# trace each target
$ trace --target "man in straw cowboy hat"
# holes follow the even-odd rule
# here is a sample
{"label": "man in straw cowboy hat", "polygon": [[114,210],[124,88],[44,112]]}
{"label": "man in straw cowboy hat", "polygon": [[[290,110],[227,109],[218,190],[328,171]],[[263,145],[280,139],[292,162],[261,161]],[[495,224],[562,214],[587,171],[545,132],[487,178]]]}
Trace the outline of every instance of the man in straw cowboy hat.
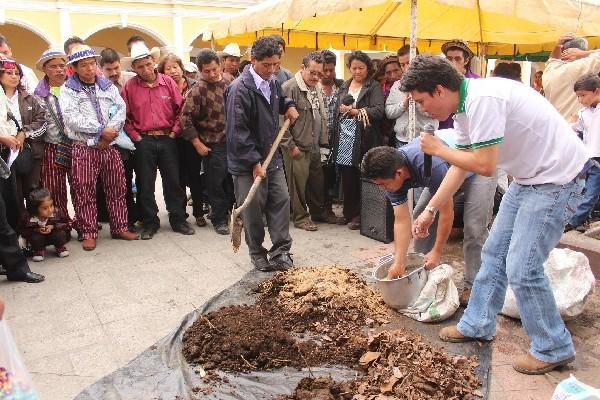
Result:
{"label": "man in straw cowboy hat", "polygon": [[127,116],[125,124],[125,130],[136,146],[136,169],[138,189],[137,202],[143,225],[141,236],[143,240],[151,239],[159,228],[160,224],[155,196],[155,183],[157,170],[160,170],[165,201],[173,231],[186,235],[192,235],[196,232],[186,221],[187,215],[185,211],[186,197],[179,179],[179,162],[177,146],[175,138],[181,134],[179,116],[183,103],[183,99],[175,82],[168,76],[157,72],[154,67],[155,63],[150,51],[144,43],[134,43],[131,49],[131,64],[137,75],[126,83],[121,93],[127,106]]}
{"label": "man in straw cowboy hat", "polygon": [[46,110],[47,129],[44,138],[44,153],[41,172],[41,185],[50,191],[53,195],[55,207],[65,215],[69,217],[67,193],[67,179],[70,187],[72,202],[75,198],[71,173],[70,154],[63,154],[68,150],[70,142],[58,98],[66,80],[66,66],[68,59],[63,50],[51,49],[42,53],[36,64],[36,69],[44,73],[44,77],[39,82],[35,90],[34,94],[40,98]]}
{"label": "man in straw cowboy hat", "polygon": [[241,53],[238,43],[233,42],[226,45],[225,47],[219,54],[221,60],[222,68],[223,72],[227,73],[235,77],[239,76],[239,68]]}
{"label": "man in straw cowboy hat", "polygon": [[100,176],[104,185],[112,237],[116,239],[131,240],[139,239],[137,235],[127,230],[127,210],[125,202],[126,187],[123,167],[118,150],[111,145],[125,121],[125,104],[116,87],[106,78],[96,75],[98,68],[97,61],[99,57],[89,46],[80,44],[73,47],[68,59],[68,65],[72,66],[73,74],[67,81],[60,93],[59,102],[69,137],[72,141],[72,174],[79,229],[81,233],[83,249],[89,251],[95,249],[98,232],[97,223],[96,182]]}

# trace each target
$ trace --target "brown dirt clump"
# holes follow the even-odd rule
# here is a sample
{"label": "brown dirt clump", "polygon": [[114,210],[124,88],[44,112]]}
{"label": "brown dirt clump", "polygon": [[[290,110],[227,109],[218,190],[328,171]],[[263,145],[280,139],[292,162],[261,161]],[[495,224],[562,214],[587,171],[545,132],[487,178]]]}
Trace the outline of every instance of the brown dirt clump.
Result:
{"label": "brown dirt clump", "polygon": [[264,282],[257,287],[256,292],[260,294],[259,302],[265,302],[272,301],[285,311],[286,316],[294,318],[287,321],[293,331],[298,332],[310,331],[322,334],[325,341],[334,342],[343,342],[347,340],[349,332],[360,332],[364,327],[387,323],[390,310],[383,301],[382,297],[371,289],[361,277],[347,269],[334,266],[324,267],[301,268],[277,274],[271,279]]}
{"label": "brown dirt clump", "polygon": [[286,331],[282,325],[280,317],[269,313],[267,308],[251,305],[237,305],[220,309],[198,319],[185,333],[183,339],[183,353],[188,362],[202,365],[205,370],[218,369],[229,371],[267,370],[285,365],[299,367],[304,366],[301,353],[303,347],[310,347],[311,343],[300,343]]}

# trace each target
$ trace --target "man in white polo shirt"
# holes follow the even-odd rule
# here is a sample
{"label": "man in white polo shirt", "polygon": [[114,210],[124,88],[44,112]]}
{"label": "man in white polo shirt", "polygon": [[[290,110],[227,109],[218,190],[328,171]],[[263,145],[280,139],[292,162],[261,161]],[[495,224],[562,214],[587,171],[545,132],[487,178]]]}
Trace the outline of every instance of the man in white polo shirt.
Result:
{"label": "man in white polo shirt", "polygon": [[469,304],[458,325],[444,328],[439,333],[443,341],[458,342],[473,340],[491,340],[496,333],[496,316],[503,306],[507,285],[515,292],[523,326],[531,341],[529,352],[517,358],[512,367],[525,374],[541,374],[573,361],[575,352],[571,336],[560,316],[543,266],[550,252],[559,241],[567,220],[572,216],[581,198],[584,173],[591,164],[584,146],[558,112],[534,90],[520,83],[500,78],[468,79],[457,73],[451,65],[440,57],[418,55],[402,78],[401,90],[410,93],[421,109],[439,120],[444,120],[452,113],[456,113],[454,126],[458,149],[449,148],[434,136],[423,134],[421,148],[425,153],[445,159],[452,165],[440,187],[414,225],[413,234],[417,237],[425,237],[437,210],[447,202],[462,183],[467,171],[490,177],[499,167],[515,178],[504,197],[488,238],[482,250],[481,267],[474,283]]}

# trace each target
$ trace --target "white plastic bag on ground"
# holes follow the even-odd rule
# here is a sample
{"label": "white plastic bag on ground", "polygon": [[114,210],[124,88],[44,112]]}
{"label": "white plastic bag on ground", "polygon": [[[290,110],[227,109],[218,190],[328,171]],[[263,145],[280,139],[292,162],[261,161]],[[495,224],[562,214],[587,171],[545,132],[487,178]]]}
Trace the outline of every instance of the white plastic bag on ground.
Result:
{"label": "white plastic bag on ground", "polygon": [[600,390],[592,387],[581,382],[572,375],[569,378],[565,379],[559,383],[554,392],[551,400],[600,400]]}
{"label": "white plastic bag on ground", "polygon": [[415,302],[407,308],[399,311],[403,314],[418,321],[425,322],[433,322],[442,321],[450,317],[455,313],[459,306],[459,297],[457,287],[452,279],[453,271],[452,267],[447,264],[442,264],[429,272],[427,282]]}
{"label": "white plastic bag on ground", "polygon": [[32,386],[32,381],[22,362],[15,343],[6,323],[4,320],[0,320],[0,399],[5,400],[39,400]]}
{"label": "white plastic bag on ground", "polygon": [[[548,277],[560,315],[565,320],[573,319],[583,312],[584,306],[588,295],[593,292],[595,284],[595,278],[589,264],[588,258],[582,253],[564,248],[552,250],[544,266],[545,272]],[[520,318],[515,296],[510,286],[507,290],[504,304],[501,313],[510,317],[516,318]]]}

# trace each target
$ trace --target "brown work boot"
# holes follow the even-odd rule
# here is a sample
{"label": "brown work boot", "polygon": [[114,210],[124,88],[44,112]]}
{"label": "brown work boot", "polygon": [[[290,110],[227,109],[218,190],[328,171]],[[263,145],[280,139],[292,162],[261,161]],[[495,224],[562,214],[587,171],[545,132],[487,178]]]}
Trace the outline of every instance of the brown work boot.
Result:
{"label": "brown work boot", "polygon": [[459,302],[460,306],[466,307],[468,304],[471,292],[471,290],[472,289],[464,287],[459,297]]}
{"label": "brown work boot", "polygon": [[112,234],[113,239],[118,239],[130,241],[135,240],[137,240],[141,237],[137,234],[126,230],[116,234]]}
{"label": "brown work boot", "polygon": [[448,326],[441,329],[439,333],[440,339],[447,342],[455,343],[459,343],[471,341],[476,340],[476,338],[468,337],[461,334],[458,330],[456,326]]}
{"label": "brown work boot", "polygon": [[529,353],[518,356],[513,364],[513,368],[517,371],[524,374],[533,375],[539,375],[544,374],[553,370],[556,368],[567,365],[575,360],[575,356],[572,356],[565,359],[557,362],[549,363],[539,360]]}
{"label": "brown work boot", "polygon": [[82,246],[83,250],[87,251],[91,251],[95,249],[96,247],[96,239],[94,238],[90,238],[88,239],[83,239],[82,244]]}

